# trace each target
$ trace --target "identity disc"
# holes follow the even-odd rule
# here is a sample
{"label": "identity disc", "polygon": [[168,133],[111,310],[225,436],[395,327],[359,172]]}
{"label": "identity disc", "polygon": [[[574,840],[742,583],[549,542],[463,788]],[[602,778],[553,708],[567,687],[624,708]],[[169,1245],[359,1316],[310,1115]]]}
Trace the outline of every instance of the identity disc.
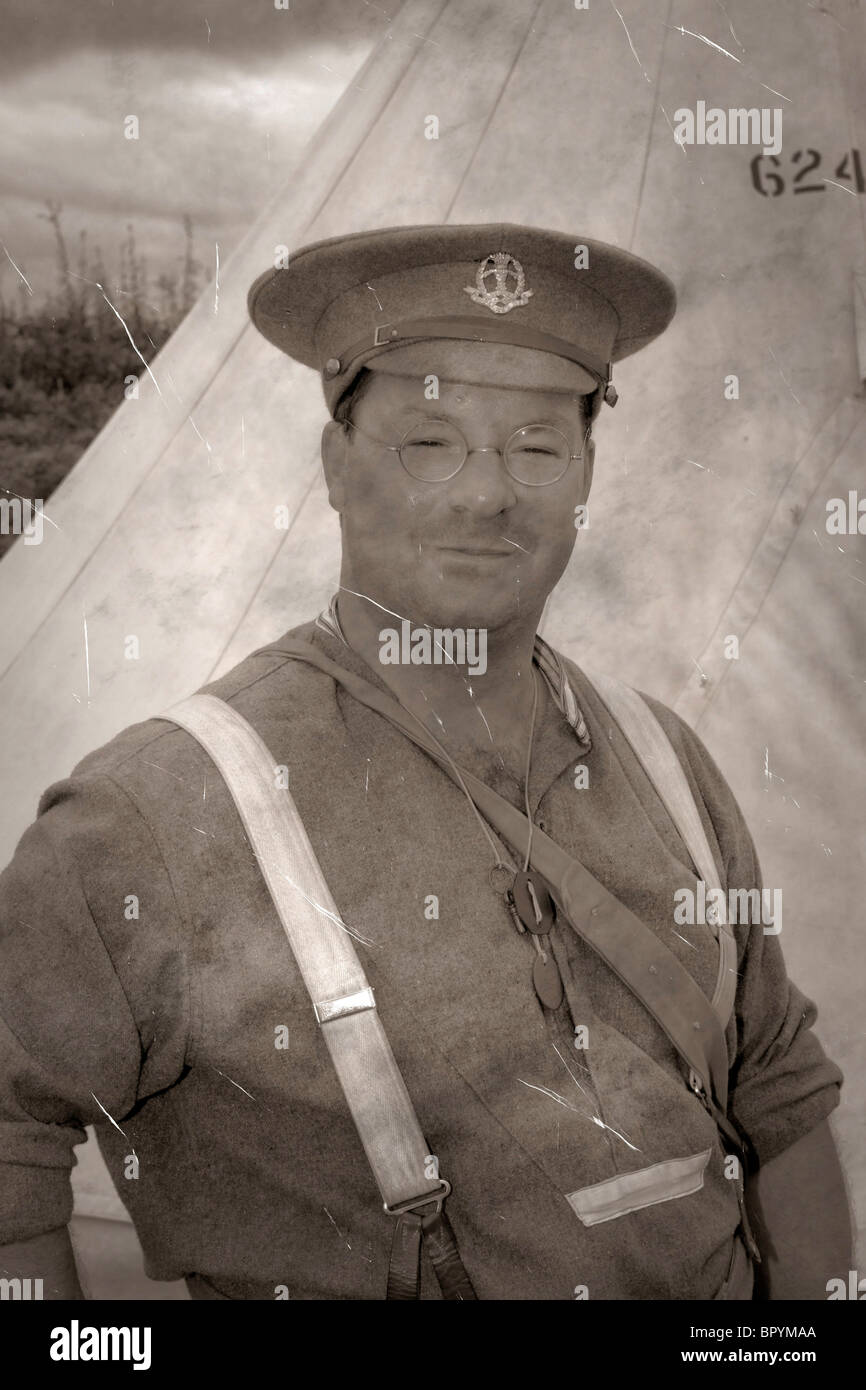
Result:
{"label": "identity disc", "polygon": [[563,998],[563,985],[558,967],[548,951],[544,960],[541,955],[537,956],[533,963],[532,974],[533,983],[539,998],[546,1007],[552,1010],[559,1008]]}

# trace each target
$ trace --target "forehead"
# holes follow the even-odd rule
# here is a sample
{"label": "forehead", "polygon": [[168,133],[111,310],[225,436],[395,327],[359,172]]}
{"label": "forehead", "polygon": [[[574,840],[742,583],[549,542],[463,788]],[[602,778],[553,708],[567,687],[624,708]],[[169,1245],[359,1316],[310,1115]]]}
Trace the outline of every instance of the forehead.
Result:
{"label": "forehead", "polygon": [[374,365],[359,404],[390,413],[410,413],[414,410],[430,415],[448,410],[467,415],[492,411],[510,417],[574,419],[586,397],[569,382],[557,382],[558,361],[546,353],[520,353],[520,362],[504,361],[501,352],[481,354],[477,348],[488,348],[489,344],[472,345],[476,351],[470,354],[449,352],[450,344],[424,344],[437,350],[420,355],[394,354]]}
{"label": "forehead", "polygon": [[581,394],[593,392],[598,382],[580,366],[551,352],[487,340],[460,341],[441,339],[427,339],[394,347],[376,355],[365,364],[376,374],[404,376],[425,380],[432,376],[453,383]]}
{"label": "forehead", "polygon": [[373,373],[368,381],[360,403],[389,414],[408,415],[417,412],[432,416],[445,412],[468,415],[493,412],[498,416],[525,416],[526,420],[543,418],[571,420],[581,410],[582,397],[578,394],[525,387],[507,387],[500,384],[484,385],[437,377],[438,395],[431,398],[425,393],[425,379]]}

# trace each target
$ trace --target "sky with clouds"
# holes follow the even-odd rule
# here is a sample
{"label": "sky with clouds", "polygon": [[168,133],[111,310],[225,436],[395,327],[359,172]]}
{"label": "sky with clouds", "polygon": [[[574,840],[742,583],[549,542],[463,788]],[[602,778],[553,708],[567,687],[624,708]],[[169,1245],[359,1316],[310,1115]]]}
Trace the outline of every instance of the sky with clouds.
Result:
{"label": "sky with clouds", "polygon": [[[272,0],[75,0],[4,0],[4,42],[0,50],[0,240],[0,297],[7,301],[24,290],[12,260],[29,282],[36,300],[59,289],[52,230],[44,215],[46,199],[58,200],[74,268],[81,230],[101,251],[110,282],[117,275],[119,247],[131,222],[150,277],[179,266],[183,253],[182,217],[193,218],[196,256],[209,267],[217,241],[222,261],[283,182],[294,161],[388,26],[387,9],[368,0],[289,0],[289,10],[278,9]],[[131,114],[139,119],[139,140],[124,138],[124,119]]]}

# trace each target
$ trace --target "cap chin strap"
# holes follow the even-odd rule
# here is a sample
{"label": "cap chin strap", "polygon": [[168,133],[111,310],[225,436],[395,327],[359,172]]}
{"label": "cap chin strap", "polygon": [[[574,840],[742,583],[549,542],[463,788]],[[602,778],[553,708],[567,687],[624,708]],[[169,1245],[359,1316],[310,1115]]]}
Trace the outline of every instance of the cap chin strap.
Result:
{"label": "cap chin strap", "polygon": [[592,375],[598,383],[606,403],[611,406],[616,404],[618,394],[611,381],[612,365],[586,349],[569,341],[520,324],[498,320],[483,321],[476,317],[451,316],[443,317],[410,319],[379,326],[344,350],[339,358],[331,358],[324,364],[323,373],[327,381],[361,366],[368,360],[391,347],[414,341],[433,339],[443,339],[498,343],[546,352],[575,363]]}

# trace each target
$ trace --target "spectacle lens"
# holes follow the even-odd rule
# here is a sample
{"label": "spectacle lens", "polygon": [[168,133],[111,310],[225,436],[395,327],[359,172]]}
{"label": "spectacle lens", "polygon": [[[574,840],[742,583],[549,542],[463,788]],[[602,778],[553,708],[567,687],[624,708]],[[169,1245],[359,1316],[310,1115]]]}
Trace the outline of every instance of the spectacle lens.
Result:
{"label": "spectacle lens", "polygon": [[402,464],[412,476],[424,481],[435,482],[448,480],[460,470],[467,455],[467,447],[464,438],[458,429],[447,421],[431,419],[412,426],[404,437],[399,450]]}
{"label": "spectacle lens", "polygon": [[571,447],[565,436],[554,427],[543,425],[531,425],[518,430],[509,438],[504,451],[505,468],[516,481],[535,486],[549,484],[556,481],[564,475],[569,465],[571,454]]}

